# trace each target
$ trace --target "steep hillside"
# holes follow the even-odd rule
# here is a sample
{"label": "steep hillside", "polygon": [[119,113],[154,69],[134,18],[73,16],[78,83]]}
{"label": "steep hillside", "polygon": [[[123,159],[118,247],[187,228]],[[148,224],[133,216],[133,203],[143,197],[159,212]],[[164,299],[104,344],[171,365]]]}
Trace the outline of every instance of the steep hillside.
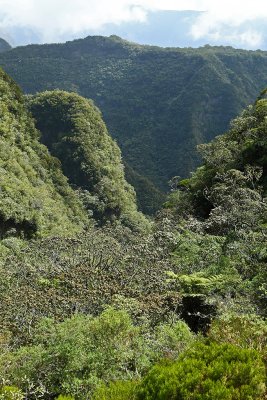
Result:
{"label": "steep hillside", "polygon": [[87,222],[86,214],[76,194],[70,187],[61,170],[59,161],[51,156],[46,147],[39,143],[39,134],[34,125],[33,119],[26,110],[23,96],[16,84],[0,69],[0,203],[0,239],[11,236],[30,237],[37,235],[71,234],[81,230],[83,225]]}
{"label": "steep hillside", "polygon": [[141,221],[145,222],[144,216],[137,212],[134,189],[125,181],[123,166],[121,162],[121,154],[119,148],[109,135],[100,113],[92,102],[74,93],[57,90],[38,94],[29,98],[29,107],[36,121],[36,125],[42,134],[41,139],[55,157],[61,161],[64,174],[68,177],[70,183],[79,189],[81,197],[87,209],[93,212],[93,217],[101,224],[114,219],[120,219],[130,225],[134,224],[138,225]]}
{"label": "steep hillside", "polygon": [[154,215],[161,207],[166,199],[166,195],[161,191],[148,179],[134,170],[124,161],[125,167],[125,175],[127,182],[130,182],[136,190],[137,198],[137,203],[138,207],[141,211],[147,215]]}
{"label": "steep hillside", "polygon": [[208,141],[228,128],[229,121],[245,106],[255,99],[257,95],[267,84],[267,53],[259,51],[248,51],[238,50],[228,47],[213,47],[207,46],[197,49],[162,48],[150,46],[143,46],[127,42],[115,36],[107,37],[93,36],[63,44],[35,45],[17,48],[0,55],[0,62],[4,69],[29,93],[55,88],[76,91],[85,97],[92,98],[103,113],[103,117],[112,136],[116,138],[126,161],[137,173],[145,176],[162,189],[166,189],[168,180],[174,175],[187,176],[200,161],[194,149],[197,144]]}
{"label": "steep hillside", "polygon": [[199,145],[199,150],[205,163],[195,171],[190,178],[178,181],[177,186],[178,190],[172,193],[165,206],[176,209],[177,215],[192,213],[195,217],[206,220],[206,229],[219,234],[228,234],[230,229],[234,231],[246,231],[250,226],[261,225],[266,227],[267,213],[266,205],[267,185],[267,127],[266,123],[267,111],[267,101],[265,97],[266,89],[253,106],[249,106],[241,115],[232,121],[230,130],[223,135],[217,137],[208,144]]}

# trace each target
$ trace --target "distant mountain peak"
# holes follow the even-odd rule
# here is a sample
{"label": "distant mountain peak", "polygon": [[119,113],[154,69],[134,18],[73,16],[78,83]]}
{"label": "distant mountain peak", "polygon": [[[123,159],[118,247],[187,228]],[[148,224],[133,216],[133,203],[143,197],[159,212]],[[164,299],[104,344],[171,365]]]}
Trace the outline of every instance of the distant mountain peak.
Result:
{"label": "distant mountain peak", "polygon": [[0,52],[4,52],[9,50],[12,49],[11,45],[5,40],[1,38],[0,39]]}
{"label": "distant mountain peak", "polygon": [[114,34],[113,34],[109,36],[109,38],[116,41],[120,41],[124,42],[125,40],[119,36]]}

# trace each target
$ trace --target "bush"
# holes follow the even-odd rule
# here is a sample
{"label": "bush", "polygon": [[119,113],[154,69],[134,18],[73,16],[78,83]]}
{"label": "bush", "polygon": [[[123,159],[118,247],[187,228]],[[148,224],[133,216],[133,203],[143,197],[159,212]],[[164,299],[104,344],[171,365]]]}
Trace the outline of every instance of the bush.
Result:
{"label": "bush", "polygon": [[166,324],[168,323],[158,325],[154,330],[153,341],[152,345],[155,353],[155,360],[159,360],[163,357],[175,359],[185,350],[190,346],[195,339],[195,337],[185,322],[181,320],[179,320],[172,324]]}
{"label": "bush", "polygon": [[36,329],[33,339],[33,345],[21,347],[12,353],[6,353],[0,360],[0,368],[3,372],[4,378],[10,380],[25,390],[33,389],[37,392],[41,387],[45,387],[51,397],[57,396],[61,393],[71,393],[75,398],[84,399],[103,383],[114,379],[121,380],[134,377],[150,365],[147,347],[138,327],[133,326],[130,318],[125,311],[119,311],[109,308],[97,317],[78,315],[61,323],[56,323],[50,319],[44,319]]}
{"label": "bush", "polygon": [[137,383],[134,381],[116,381],[118,382],[113,382],[108,385],[104,386],[102,386],[95,392],[92,400],[135,400],[136,398],[136,393]]}
{"label": "bush", "polygon": [[22,393],[17,387],[11,386],[5,386],[1,388],[0,389],[0,400],[23,400],[23,396],[24,397]]}
{"label": "bush", "polygon": [[240,315],[233,313],[229,314],[226,314],[215,320],[212,324],[209,333],[209,337],[213,340],[219,342],[227,342],[244,348],[257,350],[265,359],[267,362],[267,322],[256,315],[251,314],[245,315]]}
{"label": "bush", "polygon": [[209,344],[197,343],[192,349],[188,351],[175,362],[166,361],[153,367],[144,379],[140,388],[138,398],[140,400],[232,400],[258,400],[263,398],[265,391],[265,381],[266,377],[264,365],[256,351],[241,349],[235,346],[228,344],[221,345],[214,343]]}

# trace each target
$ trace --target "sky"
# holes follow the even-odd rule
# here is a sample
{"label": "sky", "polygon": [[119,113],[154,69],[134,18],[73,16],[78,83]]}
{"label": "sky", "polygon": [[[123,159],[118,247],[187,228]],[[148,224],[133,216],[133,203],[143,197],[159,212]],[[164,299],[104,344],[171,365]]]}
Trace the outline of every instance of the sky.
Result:
{"label": "sky", "polygon": [[154,45],[184,47],[196,47],[203,44],[220,45],[229,45],[238,48],[267,50],[267,0],[139,0],[0,0],[0,36],[10,42],[13,46],[32,43],[41,43],[62,42],[91,35],[103,35],[118,34],[126,39]]}

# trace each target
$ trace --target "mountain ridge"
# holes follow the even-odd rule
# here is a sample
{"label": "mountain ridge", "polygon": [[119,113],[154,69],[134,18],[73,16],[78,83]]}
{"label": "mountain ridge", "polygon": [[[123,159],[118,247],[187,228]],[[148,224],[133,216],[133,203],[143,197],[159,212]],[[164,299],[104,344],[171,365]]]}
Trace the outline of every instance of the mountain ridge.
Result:
{"label": "mountain ridge", "polygon": [[168,187],[167,182],[175,175],[187,177],[200,161],[195,148],[199,144],[210,140],[228,129],[230,120],[247,105],[255,100],[257,95],[267,84],[267,52],[235,49],[229,46],[204,46],[197,49],[191,48],[163,48],[132,43],[113,35],[109,37],[90,36],[61,44],[31,45],[14,49],[0,55],[0,63],[19,83],[28,94],[45,90],[58,89],[77,92],[86,98],[92,98],[101,111],[110,133],[117,140],[126,163],[139,174],[143,175],[159,188],[166,191]]}

